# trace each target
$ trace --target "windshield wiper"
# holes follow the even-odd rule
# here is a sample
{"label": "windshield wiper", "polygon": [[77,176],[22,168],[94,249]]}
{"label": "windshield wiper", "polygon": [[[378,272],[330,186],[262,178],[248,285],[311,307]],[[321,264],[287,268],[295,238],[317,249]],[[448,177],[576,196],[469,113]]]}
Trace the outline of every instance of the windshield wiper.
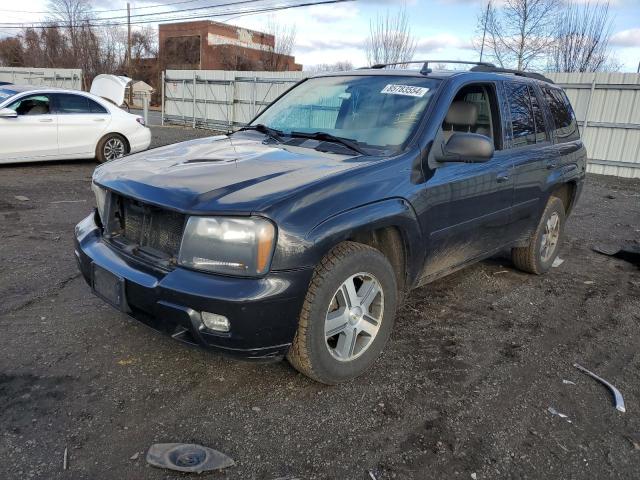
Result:
{"label": "windshield wiper", "polygon": [[255,125],[248,125],[243,127],[239,129],[240,131],[247,130],[254,130],[265,134],[280,143],[284,142],[281,136],[284,134],[281,130],[274,129],[263,124],[257,124]]}
{"label": "windshield wiper", "polygon": [[352,150],[362,155],[369,155],[366,151],[359,146],[355,140],[348,139],[332,135],[332,134],[324,132],[313,132],[315,133],[297,132],[293,131],[289,134],[293,137],[307,138],[312,139],[326,141],[336,143],[343,145]]}

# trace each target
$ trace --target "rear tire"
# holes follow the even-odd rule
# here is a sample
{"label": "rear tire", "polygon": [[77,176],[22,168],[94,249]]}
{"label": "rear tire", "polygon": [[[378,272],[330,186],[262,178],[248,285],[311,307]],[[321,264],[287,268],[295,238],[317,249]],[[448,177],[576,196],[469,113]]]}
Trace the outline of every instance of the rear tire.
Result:
{"label": "rear tire", "polygon": [[397,287],[395,273],[390,263],[380,251],[366,245],[353,242],[343,242],[335,247],[321,260],[314,273],[301,312],[298,329],[287,357],[292,366],[300,372],[321,383],[335,384],[353,379],[366,371],[381,353],[392,331],[397,303]]}
{"label": "rear tire", "polygon": [[123,157],[129,152],[129,147],[126,139],[121,135],[113,133],[104,136],[98,143],[96,149],[96,160],[101,163]]}
{"label": "rear tire", "polygon": [[553,263],[558,254],[560,241],[563,233],[566,216],[564,203],[558,198],[552,196],[549,200],[542,215],[539,223],[527,246],[512,249],[512,261],[517,268],[526,272],[536,274],[542,274],[547,272]]}

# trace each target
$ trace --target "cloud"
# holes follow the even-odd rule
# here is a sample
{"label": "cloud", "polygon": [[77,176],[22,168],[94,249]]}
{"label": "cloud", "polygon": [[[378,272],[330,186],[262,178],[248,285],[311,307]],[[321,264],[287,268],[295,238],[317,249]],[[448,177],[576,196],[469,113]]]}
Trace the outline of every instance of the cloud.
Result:
{"label": "cloud", "polygon": [[614,46],[625,47],[640,47],[640,28],[633,28],[629,29],[620,31],[613,34],[610,40],[610,44]]}
{"label": "cloud", "polygon": [[320,22],[329,23],[356,18],[358,16],[359,12],[358,8],[353,4],[348,3],[341,5],[324,5],[310,7],[308,11],[309,16],[314,20]]}
{"label": "cloud", "polygon": [[418,38],[416,51],[420,53],[428,53],[442,50],[446,48],[469,49],[473,48],[472,42],[469,40],[464,40],[453,35],[444,33],[425,37]]}
{"label": "cloud", "polygon": [[364,49],[366,38],[360,37],[353,37],[349,38],[341,37],[333,37],[333,38],[325,36],[320,37],[312,36],[314,37],[309,36],[297,40],[295,48],[299,52],[304,53],[324,50],[329,52],[333,50],[348,49]]}

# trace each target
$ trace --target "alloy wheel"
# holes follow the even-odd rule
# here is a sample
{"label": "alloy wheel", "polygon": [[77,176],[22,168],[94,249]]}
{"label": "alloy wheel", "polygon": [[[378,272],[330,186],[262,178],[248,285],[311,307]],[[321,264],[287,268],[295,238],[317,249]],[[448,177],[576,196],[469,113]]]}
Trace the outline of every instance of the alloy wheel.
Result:
{"label": "alloy wheel", "polygon": [[104,156],[106,160],[112,160],[118,158],[123,157],[125,153],[125,147],[124,142],[120,139],[115,137],[107,140],[104,146]]}
{"label": "alloy wheel", "polygon": [[560,237],[560,217],[555,211],[547,220],[544,228],[544,232],[542,236],[540,253],[542,262],[546,262],[553,256]]}
{"label": "alloy wheel", "polygon": [[329,305],[325,320],[325,343],[332,356],[339,361],[351,361],[362,355],[372,344],[380,328],[384,309],[384,294],[380,282],[370,273],[361,272],[351,276],[337,289]]}

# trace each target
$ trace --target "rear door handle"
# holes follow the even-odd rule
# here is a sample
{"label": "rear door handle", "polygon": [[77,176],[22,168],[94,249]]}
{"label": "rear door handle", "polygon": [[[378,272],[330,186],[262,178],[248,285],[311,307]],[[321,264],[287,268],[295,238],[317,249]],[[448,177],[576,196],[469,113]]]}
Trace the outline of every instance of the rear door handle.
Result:
{"label": "rear door handle", "polygon": [[105,120],[102,118],[95,118],[97,119],[93,119],[93,121],[98,122],[102,122]]}
{"label": "rear door handle", "polygon": [[509,179],[509,175],[506,173],[501,173],[496,176],[496,180],[498,183],[502,183],[508,181]]}
{"label": "rear door handle", "polygon": [[53,119],[49,118],[45,118],[43,119],[39,119],[39,122],[46,123],[54,122],[53,121]]}

